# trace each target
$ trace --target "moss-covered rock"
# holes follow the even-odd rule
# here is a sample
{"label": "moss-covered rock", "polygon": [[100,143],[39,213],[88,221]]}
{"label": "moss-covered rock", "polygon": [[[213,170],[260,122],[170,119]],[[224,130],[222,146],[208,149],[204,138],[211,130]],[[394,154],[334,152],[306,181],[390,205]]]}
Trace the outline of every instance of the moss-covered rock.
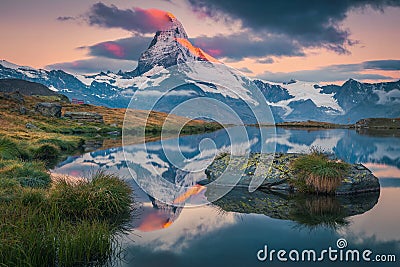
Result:
{"label": "moss-covered rock", "polygon": [[[216,185],[242,187],[249,187],[252,180],[263,181],[259,188],[263,189],[293,192],[303,191],[299,184],[294,182],[297,178],[290,165],[294,160],[305,154],[283,153],[268,154],[256,153],[251,153],[249,157],[241,156],[233,156],[226,154],[216,158],[210,166],[205,171],[208,178],[208,182],[212,182]],[[361,164],[352,164],[341,180],[341,183],[334,193],[339,194],[355,194],[364,192],[379,191],[380,189],[379,180],[366,167]],[[231,182],[228,178],[218,179],[226,171],[240,177],[240,179],[236,184],[233,178]]]}

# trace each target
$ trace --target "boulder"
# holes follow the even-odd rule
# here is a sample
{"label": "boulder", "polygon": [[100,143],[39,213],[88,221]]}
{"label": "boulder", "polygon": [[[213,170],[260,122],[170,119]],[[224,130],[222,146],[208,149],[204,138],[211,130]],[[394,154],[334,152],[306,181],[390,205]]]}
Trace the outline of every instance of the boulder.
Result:
{"label": "boulder", "polygon": [[26,128],[29,129],[37,129],[39,128],[35,125],[31,123],[26,123]]}
{"label": "boulder", "polygon": [[42,103],[37,103],[35,107],[35,111],[39,113],[44,116],[51,117],[61,118],[61,111],[62,107],[60,104],[56,103],[44,102],[40,102]]}
{"label": "boulder", "polygon": [[26,115],[27,114],[27,110],[24,106],[20,106],[20,107],[19,111],[21,115]]}
{"label": "boulder", "polygon": [[101,114],[88,112],[65,112],[64,117],[68,119],[74,120],[80,122],[87,122],[104,123],[103,117]]}
{"label": "boulder", "polygon": [[[260,188],[278,191],[298,191],[288,181],[295,178],[295,174],[293,174],[289,166],[290,162],[303,154],[288,153],[290,154],[278,153],[272,154],[252,153],[249,157],[224,155],[216,158],[205,171],[208,178],[204,183],[212,182],[217,185],[241,187],[248,188],[252,181],[262,181]],[[380,191],[380,186],[378,178],[373,175],[370,170],[361,164],[352,164],[340,185],[335,191],[336,195],[354,194],[366,192]],[[222,173],[227,171],[235,175],[225,175],[224,179],[220,178]],[[238,177],[238,182],[234,181],[229,177]],[[229,164],[229,169],[226,168]]]}

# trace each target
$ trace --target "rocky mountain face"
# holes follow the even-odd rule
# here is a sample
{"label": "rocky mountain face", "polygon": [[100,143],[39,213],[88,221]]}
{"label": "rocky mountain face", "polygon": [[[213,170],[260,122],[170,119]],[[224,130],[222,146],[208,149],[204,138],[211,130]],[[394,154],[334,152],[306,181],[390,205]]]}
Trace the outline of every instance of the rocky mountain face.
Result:
{"label": "rocky mountain face", "polygon": [[172,14],[169,14],[170,22],[166,29],[161,31],[157,31],[147,50],[143,53],[139,59],[137,68],[129,74],[141,75],[147,72],[157,66],[161,66],[167,68],[184,62],[193,61],[218,61],[199,48],[195,47],[188,41],[188,37],[185,30],[182,25]]}
{"label": "rocky mountain face", "polygon": [[363,118],[372,117],[385,117],[389,118],[400,117],[400,81],[371,84],[361,82],[351,79],[347,81],[342,85],[331,85],[321,86],[311,83],[297,81],[281,84],[258,80],[251,80],[238,71],[220,63],[214,58],[191,44],[182,25],[174,16],[170,14],[170,24],[164,29],[156,33],[147,50],[143,52],[138,61],[138,66],[132,71],[115,73],[108,71],[93,75],[73,75],[60,70],[45,70],[15,65],[4,60],[0,61],[0,79],[20,79],[39,83],[48,87],[53,91],[64,94],[71,98],[82,99],[87,103],[112,107],[127,107],[133,95],[137,92],[147,91],[149,99],[155,95],[165,93],[165,89],[174,89],[175,93],[163,99],[157,107],[149,106],[147,97],[143,103],[138,102],[135,108],[142,109],[148,109],[152,108],[160,111],[169,112],[177,105],[195,97],[209,97],[222,102],[229,106],[243,118],[246,123],[253,123],[251,112],[249,105],[255,107],[265,98],[271,110],[276,122],[289,121],[315,120],[339,123],[353,123]]}

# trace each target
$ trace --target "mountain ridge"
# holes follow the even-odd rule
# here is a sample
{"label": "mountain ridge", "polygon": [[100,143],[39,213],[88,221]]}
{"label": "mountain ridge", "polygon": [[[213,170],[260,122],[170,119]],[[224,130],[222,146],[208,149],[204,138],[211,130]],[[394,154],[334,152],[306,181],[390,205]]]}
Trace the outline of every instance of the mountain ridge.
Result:
{"label": "mountain ridge", "polygon": [[[147,50],[142,53],[138,61],[138,66],[132,71],[116,73],[109,71],[91,75],[73,75],[61,70],[52,70],[36,69],[24,66],[19,66],[4,60],[0,61],[0,79],[15,78],[40,83],[48,87],[52,90],[66,95],[70,98],[84,99],[86,103],[111,107],[127,107],[133,95],[137,92],[146,89],[159,94],[165,89],[176,83],[172,79],[177,79],[186,85],[179,88],[181,96],[169,97],[170,101],[165,101],[161,111],[170,112],[176,105],[194,97],[210,97],[222,102],[233,108],[237,113],[248,117],[250,110],[244,111],[248,104],[257,106],[264,96],[271,110],[276,122],[316,120],[337,123],[354,123],[360,119],[371,117],[386,117],[391,118],[400,117],[400,81],[375,83],[363,83],[350,78],[341,85],[325,85],[321,86],[315,83],[295,81],[279,84],[261,80],[257,78],[250,79],[237,70],[230,68],[191,44],[182,24],[170,13],[170,24],[164,29],[156,33]],[[139,104],[138,108],[147,109]],[[262,95],[258,96],[257,89]]]}
{"label": "mountain ridge", "polygon": [[[309,99],[313,90],[319,89],[322,96],[330,95],[347,114],[340,114],[340,110],[326,110],[328,107],[322,105],[318,107],[335,114],[320,116],[319,120],[338,123],[353,123],[362,118],[375,117],[383,117],[394,118],[400,116],[400,110],[394,105],[400,103],[400,81],[372,83],[364,83],[353,79],[349,79],[341,85],[328,85],[320,86],[315,83],[305,83],[299,81],[289,84],[276,84],[256,78],[253,81],[268,101],[277,122],[286,121],[309,120],[316,116],[308,116],[309,110],[298,110],[303,116],[288,116],[291,109],[290,103]],[[141,76],[127,77],[125,73],[102,72],[94,75],[73,75],[61,70],[52,70],[36,69],[24,66],[19,66],[9,62],[0,61],[0,79],[14,78],[41,83],[58,92],[66,95],[70,98],[83,98],[86,102],[97,105],[102,105],[110,107],[127,107],[131,97],[138,88],[142,81],[150,78]],[[308,86],[303,98],[296,99],[289,87],[298,84],[304,83]],[[312,113],[318,112],[315,107]],[[14,68],[9,68],[10,64],[13,64]]]}

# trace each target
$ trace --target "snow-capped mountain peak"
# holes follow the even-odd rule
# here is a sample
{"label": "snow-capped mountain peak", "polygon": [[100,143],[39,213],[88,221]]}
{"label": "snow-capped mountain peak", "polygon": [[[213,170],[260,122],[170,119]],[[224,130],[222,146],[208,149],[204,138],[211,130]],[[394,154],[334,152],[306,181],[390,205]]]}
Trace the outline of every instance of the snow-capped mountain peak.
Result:
{"label": "snow-capped mountain peak", "polygon": [[160,66],[167,68],[184,62],[197,61],[204,61],[217,62],[219,61],[199,48],[194,46],[188,39],[187,33],[180,22],[171,14],[169,14],[170,22],[166,28],[156,33],[147,50],[143,52],[138,62],[138,66],[135,72],[137,75],[141,75],[156,66]]}

